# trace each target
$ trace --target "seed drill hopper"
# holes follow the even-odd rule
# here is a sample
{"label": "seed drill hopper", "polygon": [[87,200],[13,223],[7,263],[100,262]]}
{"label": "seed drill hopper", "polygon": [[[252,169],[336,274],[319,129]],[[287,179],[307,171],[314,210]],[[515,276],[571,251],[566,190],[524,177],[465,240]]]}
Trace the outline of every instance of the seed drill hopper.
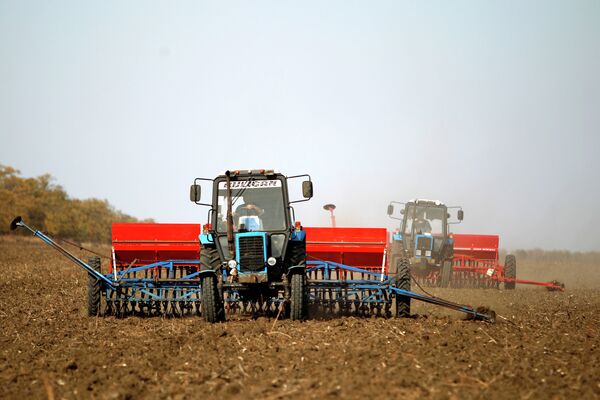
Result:
{"label": "seed drill hopper", "polygon": [[452,265],[452,275],[450,286],[458,288],[500,288],[501,283],[504,289],[510,290],[515,289],[517,283],[544,287],[551,291],[564,291],[564,284],[558,281],[544,282],[521,279],[517,279],[517,264],[515,256],[510,254],[506,255],[504,265],[499,262],[499,235],[453,234],[454,255]]}

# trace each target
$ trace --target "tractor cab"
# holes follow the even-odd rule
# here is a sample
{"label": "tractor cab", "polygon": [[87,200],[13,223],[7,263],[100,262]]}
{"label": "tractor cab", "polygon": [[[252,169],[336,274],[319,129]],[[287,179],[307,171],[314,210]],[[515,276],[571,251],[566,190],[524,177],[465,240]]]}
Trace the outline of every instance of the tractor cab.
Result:
{"label": "tractor cab", "polygon": [[[224,287],[230,284],[241,290],[240,297],[275,296],[277,291],[282,288],[287,290],[293,274],[304,276],[306,252],[305,235],[299,223],[296,224],[291,204],[308,200],[312,197],[312,183],[309,175],[302,175],[287,177],[273,170],[228,171],[214,179],[196,178],[190,190],[190,199],[197,204],[210,206],[209,223],[205,225],[200,236],[201,248],[201,268],[205,274],[213,274],[222,281]],[[302,184],[302,199],[290,200],[288,189],[288,180],[306,177]],[[201,181],[209,181],[212,189],[212,203],[201,203]]]}
{"label": "tractor cab", "polygon": [[[233,219],[232,232],[251,232],[266,231],[270,232],[285,231],[290,227],[290,215],[287,211],[285,194],[283,189],[284,183],[281,178],[267,179],[252,178],[230,181],[231,191],[231,210]],[[215,225],[218,233],[227,233],[227,222],[228,200],[227,184],[226,180],[220,180],[216,185],[216,197],[215,202],[216,208]]]}
{"label": "tractor cab", "polygon": [[416,201],[407,203],[402,211],[403,217],[400,231],[403,237],[406,238],[406,243],[410,243],[414,245],[414,257],[431,259],[433,254],[438,251],[447,236],[447,209],[445,205],[439,202],[416,200]]}

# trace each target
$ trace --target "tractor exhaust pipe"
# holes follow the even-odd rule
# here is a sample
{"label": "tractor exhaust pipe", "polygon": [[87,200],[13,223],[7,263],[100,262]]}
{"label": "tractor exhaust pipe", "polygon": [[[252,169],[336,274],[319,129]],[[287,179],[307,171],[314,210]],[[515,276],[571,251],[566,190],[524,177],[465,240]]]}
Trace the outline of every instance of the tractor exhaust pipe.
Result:
{"label": "tractor exhaust pipe", "polygon": [[323,206],[324,210],[329,211],[330,213],[331,222],[331,226],[335,228],[336,226],[336,219],[334,213],[335,208],[336,210],[336,206],[333,204],[327,204]]}
{"label": "tractor exhaust pipe", "polygon": [[233,224],[232,201],[231,181],[230,176],[231,174],[229,170],[225,172],[226,178],[226,185],[227,207],[226,215],[227,233],[227,238],[229,254],[230,258],[234,259],[235,251],[234,247]]}

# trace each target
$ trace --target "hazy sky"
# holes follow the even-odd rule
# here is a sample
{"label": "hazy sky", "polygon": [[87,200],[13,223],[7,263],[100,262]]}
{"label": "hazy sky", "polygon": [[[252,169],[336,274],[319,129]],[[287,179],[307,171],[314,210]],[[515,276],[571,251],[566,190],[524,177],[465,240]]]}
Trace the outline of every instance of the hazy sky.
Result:
{"label": "hazy sky", "polygon": [[395,226],[386,216],[387,202],[418,197],[439,199],[465,207],[465,221],[454,229],[466,233],[499,233],[503,248],[531,248],[600,250],[600,1],[416,1],[188,2],[110,1],[106,2],[0,1],[0,163],[19,168],[26,177],[49,173],[74,197],[104,197],[123,212],[164,222],[205,222],[206,210],[188,202],[189,186],[195,176],[214,177],[227,169],[275,168],[287,174],[311,173],[315,189],[314,199],[295,208],[304,225],[328,225],[328,215],[321,205],[335,202],[339,226]]}

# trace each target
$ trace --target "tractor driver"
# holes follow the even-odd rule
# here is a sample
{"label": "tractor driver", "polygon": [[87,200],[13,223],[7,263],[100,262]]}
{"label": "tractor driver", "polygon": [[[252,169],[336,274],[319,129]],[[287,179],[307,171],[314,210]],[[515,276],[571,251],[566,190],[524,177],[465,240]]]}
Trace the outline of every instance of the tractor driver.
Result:
{"label": "tractor driver", "polygon": [[425,214],[425,210],[419,210],[421,211],[417,211],[417,215],[415,216],[414,227],[416,232],[423,233],[431,233],[432,229],[431,225],[429,221],[426,217]]}
{"label": "tractor driver", "polygon": [[243,197],[244,204],[239,205],[234,212],[234,221],[238,221],[237,225],[238,229],[243,229],[251,231],[262,229],[262,222],[260,217],[264,214],[264,210],[255,204],[255,202],[249,194],[245,193],[244,192]]}

